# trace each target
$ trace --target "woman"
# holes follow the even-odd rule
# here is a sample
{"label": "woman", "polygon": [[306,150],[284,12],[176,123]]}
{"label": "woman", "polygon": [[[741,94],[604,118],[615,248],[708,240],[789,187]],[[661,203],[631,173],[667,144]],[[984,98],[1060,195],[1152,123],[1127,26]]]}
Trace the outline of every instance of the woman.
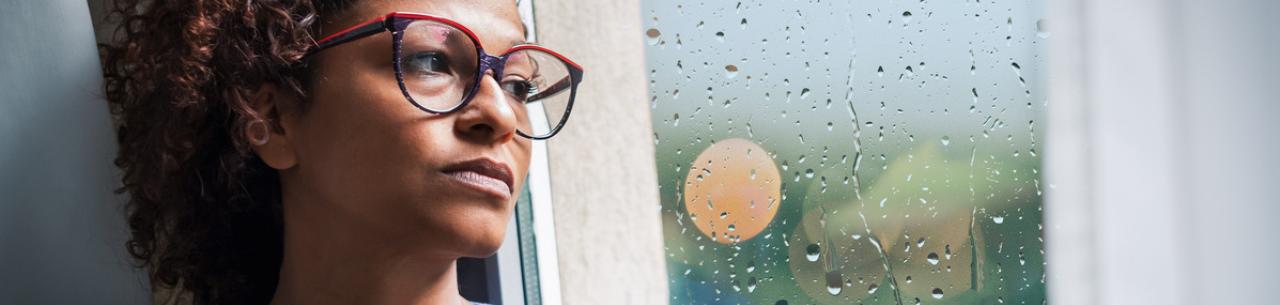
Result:
{"label": "woman", "polygon": [[552,137],[567,119],[582,72],[577,65],[548,49],[523,43],[525,34],[513,0],[260,0],[148,1],[116,0],[116,14],[123,16],[119,44],[104,47],[108,98],[117,123],[120,154],[115,163],[124,170],[122,191],[129,194],[130,253],[149,271],[154,287],[188,293],[194,304],[465,304],[457,289],[455,262],[459,257],[486,257],[497,251],[529,165],[531,141]]}

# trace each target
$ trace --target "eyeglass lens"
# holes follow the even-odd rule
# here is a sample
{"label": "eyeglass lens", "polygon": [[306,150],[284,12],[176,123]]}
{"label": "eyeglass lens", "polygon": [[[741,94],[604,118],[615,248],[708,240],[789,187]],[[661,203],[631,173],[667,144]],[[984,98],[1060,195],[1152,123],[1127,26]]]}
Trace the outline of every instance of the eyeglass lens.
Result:
{"label": "eyeglass lens", "polygon": [[[404,28],[397,56],[398,79],[414,104],[438,112],[449,112],[462,104],[476,87],[480,62],[476,44],[465,32],[445,23],[428,20],[416,20]],[[573,91],[569,67],[567,63],[552,54],[536,49],[521,49],[502,56],[506,63],[500,74],[493,76],[512,108],[517,113],[518,129],[522,134],[532,137],[544,137],[552,134],[567,116]]]}

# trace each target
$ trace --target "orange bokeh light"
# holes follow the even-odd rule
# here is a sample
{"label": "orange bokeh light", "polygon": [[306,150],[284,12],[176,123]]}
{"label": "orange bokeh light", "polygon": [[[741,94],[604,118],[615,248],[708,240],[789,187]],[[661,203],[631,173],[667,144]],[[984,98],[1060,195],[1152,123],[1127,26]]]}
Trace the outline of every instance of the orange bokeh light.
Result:
{"label": "orange bokeh light", "polygon": [[724,244],[744,242],[754,237],[766,228],[774,217],[781,203],[780,190],[780,174],[768,152],[758,145],[746,139],[733,138],[719,141],[703,151],[690,166],[684,189],[685,207],[692,221],[701,232],[717,242]]}

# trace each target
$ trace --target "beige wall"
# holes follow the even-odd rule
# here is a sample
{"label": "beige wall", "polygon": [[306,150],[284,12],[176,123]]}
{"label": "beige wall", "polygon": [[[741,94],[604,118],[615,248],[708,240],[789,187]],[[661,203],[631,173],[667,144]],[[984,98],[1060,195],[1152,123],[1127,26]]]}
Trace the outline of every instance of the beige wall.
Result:
{"label": "beige wall", "polygon": [[585,68],[585,76],[569,123],[564,130],[549,142],[549,151],[563,302],[572,305],[597,304],[663,304],[668,300],[652,131],[647,96],[639,0],[601,1],[567,0],[537,0],[534,4],[539,42],[562,51]]}

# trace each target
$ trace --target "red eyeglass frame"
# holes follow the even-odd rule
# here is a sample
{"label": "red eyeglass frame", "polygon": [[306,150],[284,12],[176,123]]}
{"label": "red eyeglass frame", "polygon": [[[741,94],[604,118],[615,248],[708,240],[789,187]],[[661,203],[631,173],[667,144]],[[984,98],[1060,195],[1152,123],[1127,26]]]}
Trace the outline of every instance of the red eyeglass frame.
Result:
{"label": "red eyeglass frame", "polygon": [[[500,75],[510,54],[523,50],[534,50],[551,55],[566,64],[570,76],[553,84],[544,91],[529,98],[536,101],[538,96],[555,94],[564,89],[571,89],[564,115],[548,134],[541,136],[530,135],[518,130],[517,133],[524,137],[537,140],[550,138],[560,131],[570,115],[576,95],[577,88],[582,79],[583,71],[581,66],[559,53],[539,45],[529,44],[516,45],[496,56],[486,53],[477,35],[468,28],[457,22],[447,18],[428,14],[407,12],[392,12],[328,35],[317,41],[315,46],[304,55],[304,59],[331,47],[384,32],[391,32],[393,36],[393,59],[398,84],[405,97],[416,107],[429,113],[438,114],[450,113],[463,108],[471,101],[480,85],[480,81],[489,69],[495,69],[495,75]],[[404,82],[400,66],[400,47],[405,28],[415,20],[424,20],[442,23],[460,30],[469,38],[476,47],[478,68],[472,87],[468,88],[462,101],[455,106],[442,110],[429,108],[421,105],[413,98]]]}

